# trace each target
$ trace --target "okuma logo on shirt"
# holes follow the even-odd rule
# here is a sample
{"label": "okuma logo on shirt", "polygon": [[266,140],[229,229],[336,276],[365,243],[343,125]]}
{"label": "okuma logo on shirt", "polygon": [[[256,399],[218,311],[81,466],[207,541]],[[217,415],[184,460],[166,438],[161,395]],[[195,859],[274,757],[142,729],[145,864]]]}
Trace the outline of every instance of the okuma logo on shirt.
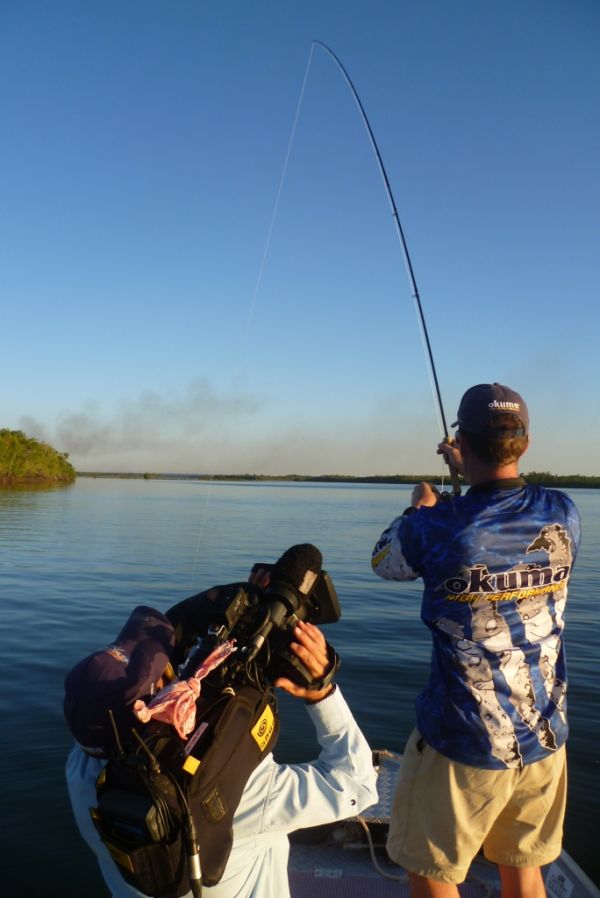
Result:
{"label": "okuma logo on shirt", "polygon": [[444,581],[443,585],[449,592],[447,599],[461,601],[472,601],[476,598],[483,596],[492,601],[506,601],[524,598],[532,595],[556,591],[561,588],[568,579],[570,572],[570,565],[563,565],[556,568],[530,565],[525,565],[501,572],[491,573],[485,565],[477,565],[461,570],[460,574]]}
{"label": "okuma logo on shirt", "polygon": [[559,524],[551,524],[543,527],[532,542],[528,544],[524,550],[525,555],[541,551],[548,555],[548,565],[520,563],[505,571],[491,573],[485,564],[480,564],[462,568],[457,575],[444,581],[442,585],[448,592],[448,600],[469,602],[483,596],[491,601],[509,601],[561,590],[568,579],[571,569],[571,540],[565,528]]}

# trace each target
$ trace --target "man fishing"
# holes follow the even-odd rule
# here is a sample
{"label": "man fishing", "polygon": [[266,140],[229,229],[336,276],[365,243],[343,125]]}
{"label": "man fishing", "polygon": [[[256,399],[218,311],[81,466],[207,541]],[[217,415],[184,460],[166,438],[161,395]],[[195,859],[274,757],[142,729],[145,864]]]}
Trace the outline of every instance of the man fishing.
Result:
{"label": "man fishing", "polygon": [[529,485],[518,474],[519,460],[528,447],[529,416],[521,395],[495,382],[476,385],[465,392],[459,407],[455,442],[442,442],[437,449],[471,486],[465,495],[442,501],[432,486],[423,482],[413,489],[412,505],[383,532],[372,553],[372,570],[385,579],[410,580],[422,577],[424,583],[421,616],[433,640],[429,681],[416,700],[416,728],[408,739],[395,798],[387,845],[389,856],[408,871],[413,898],[458,898],[458,888],[481,846],[487,859],[499,865],[503,898],[543,898],[545,891],[540,868],[560,855],[566,795],[566,670],[562,635],[568,584],[580,538],[580,519],[574,503],[562,492]]}
{"label": "man fishing", "polygon": [[[145,606],[136,608],[112,645],[85,658],[70,671],[65,680],[65,716],[76,741],[65,767],[70,799],[80,833],[95,854],[112,898],[131,898],[211,895],[215,898],[284,898],[290,894],[287,874],[288,834],[296,829],[323,824],[355,815],[378,800],[370,749],[333,679],[339,661],[318,627],[297,617],[289,646],[290,671],[296,664],[307,673],[308,687],[279,675],[272,684],[303,700],[321,750],[317,761],[290,766],[274,762],[272,751],[279,727],[276,706],[270,688],[248,686],[226,676],[211,710],[201,703],[211,687],[209,675],[229,652],[242,652],[232,641],[221,641],[190,678],[174,678],[173,668],[185,659],[197,635],[204,637],[210,624],[233,616],[249,601],[248,609],[272,607],[263,601],[270,597],[273,609],[281,611],[283,597],[289,604],[310,594],[321,571],[321,553],[311,544],[289,548],[270,573],[260,569],[245,583],[213,588],[176,604],[166,615]],[[186,874],[179,850],[173,864],[173,836],[161,837],[162,819],[172,825],[172,814],[163,813],[173,793],[169,785],[159,794],[166,773],[184,785],[201,776],[205,770],[211,790],[201,803],[188,791],[189,806],[196,828],[191,854],[198,855],[202,874],[191,865]],[[138,778],[134,790],[125,790],[130,761],[127,740],[145,744],[141,757],[162,766],[153,778],[153,764],[147,763],[141,780],[151,782],[155,806],[132,819],[141,800]],[[235,705],[236,713],[220,718],[225,722],[212,738],[213,755],[199,751],[218,706],[254,693],[261,703],[258,717],[231,734],[246,704]],[[152,836],[137,847],[127,835],[144,828],[150,819]],[[149,885],[141,891],[135,867],[141,850],[148,856],[138,867]],[[222,866],[203,888],[202,873],[215,869],[215,856]],[[270,579],[279,580],[279,592],[269,596]],[[107,789],[111,763],[119,775]],[[171,756],[186,761],[168,768]],[[108,819],[101,819],[103,799]],[[115,847],[114,837],[126,838]]]}

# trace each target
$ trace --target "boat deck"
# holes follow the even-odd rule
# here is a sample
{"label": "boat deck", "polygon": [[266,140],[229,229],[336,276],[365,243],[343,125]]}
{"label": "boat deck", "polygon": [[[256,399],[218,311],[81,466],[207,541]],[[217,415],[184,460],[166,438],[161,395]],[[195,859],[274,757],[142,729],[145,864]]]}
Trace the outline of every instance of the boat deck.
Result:
{"label": "boat deck", "polygon": [[[295,832],[290,838],[291,846],[289,868],[290,887],[293,898],[409,898],[408,878],[402,868],[390,862],[385,851],[385,843],[396,778],[401,764],[401,756],[385,751],[374,752],[374,763],[378,773],[378,802],[358,817],[337,823]],[[564,850],[559,858],[543,870],[548,898],[600,898],[600,891]],[[466,881],[459,886],[460,898],[498,898],[500,891],[497,867],[478,855]]]}

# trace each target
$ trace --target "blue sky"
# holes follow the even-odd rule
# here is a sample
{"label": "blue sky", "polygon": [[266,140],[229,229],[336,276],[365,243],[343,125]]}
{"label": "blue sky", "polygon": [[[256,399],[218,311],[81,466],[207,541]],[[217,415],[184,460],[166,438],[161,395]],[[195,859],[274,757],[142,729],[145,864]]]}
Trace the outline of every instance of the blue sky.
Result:
{"label": "blue sky", "polygon": [[267,473],[434,473],[441,470],[435,450],[440,430],[412,299],[386,196],[362,122],[340,73],[323,51],[314,51],[262,275],[261,264],[312,40],[325,41],[341,58],[362,98],[387,169],[415,268],[449,424],[464,388],[495,379],[522,391],[530,407],[533,440],[522,469],[599,474],[600,402],[599,396],[600,5],[594,0],[427,0],[263,2],[3,0],[0,6],[0,286],[3,381],[0,424],[49,440],[83,470]]}

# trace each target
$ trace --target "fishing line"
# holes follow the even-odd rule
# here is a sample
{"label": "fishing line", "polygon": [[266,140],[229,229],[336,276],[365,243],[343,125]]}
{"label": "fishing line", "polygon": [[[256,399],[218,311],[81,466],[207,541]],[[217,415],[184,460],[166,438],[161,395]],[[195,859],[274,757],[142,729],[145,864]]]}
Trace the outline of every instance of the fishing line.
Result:
{"label": "fishing line", "polygon": [[[249,341],[249,334],[255,311],[257,297],[262,281],[267,258],[270,247],[272,234],[277,214],[299,118],[310,67],[314,50],[312,45],[310,52],[297,105],[283,166],[280,177],[274,205],[268,229],[262,257],[254,289],[251,298],[245,332],[242,342],[242,349]],[[192,589],[195,585],[200,551],[208,516],[215,475],[214,471],[208,482],[208,487],[205,499],[203,515],[197,540],[192,569]]]}
{"label": "fishing line", "polygon": [[[242,349],[249,341],[249,334],[255,311],[257,297],[262,281],[267,258],[270,248],[272,234],[279,207],[280,200],[300,114],[310,67],[315,46],[311,46],[295,114],[277,190],[257,278],[251,298],[244,336],[242,342]],[[209,480],[204,506],[202,519],[196,545],[192,568],[192,589],[195,585],[200,549],[208,517],[210,503],[215,476],[214,471]]]}
{"label": "fishing line", "polygon": [[212,494],[212,490],[216,473],[212,472],[208,481],[204,504],[202,517],[197,538],[195,551],[192,564],[191,580],[190,589],[194,589],[196,585],[198,563],[200,552],[200,547],[203,539],[209,511]]}
{"label": "fishing line", "polygon": [[[272,233],[277,215],[284,182],[295,136],[309,71],[315,46],[311,47],[297,105],[283,166],[280,177],[274,205],[268,229],[262,257],[254,289],[251,298],[244,336],[242,340],[242,350],[249,341],[249,334],[255,311],[257,297],[262,281],[267,258],[270,248]],[[215,476],[214,471],[209,479],[207,493],[205,498],[204,511],[196,546],[192,568],[192,589],[195,584],[200,548],[208,518],[210,502]]]}
{"label": "fishing line", "polygon": [[250,328],[254,314],[257,296],[262,280],[267,257],[269,251],[273,229],[278,210],[281,195],[297,127],[314,49],[314,42],[311,46],[293,123],[286,154],[279,182],[264,249],[254,290],[252,295],[246,330],[247,334]]}

